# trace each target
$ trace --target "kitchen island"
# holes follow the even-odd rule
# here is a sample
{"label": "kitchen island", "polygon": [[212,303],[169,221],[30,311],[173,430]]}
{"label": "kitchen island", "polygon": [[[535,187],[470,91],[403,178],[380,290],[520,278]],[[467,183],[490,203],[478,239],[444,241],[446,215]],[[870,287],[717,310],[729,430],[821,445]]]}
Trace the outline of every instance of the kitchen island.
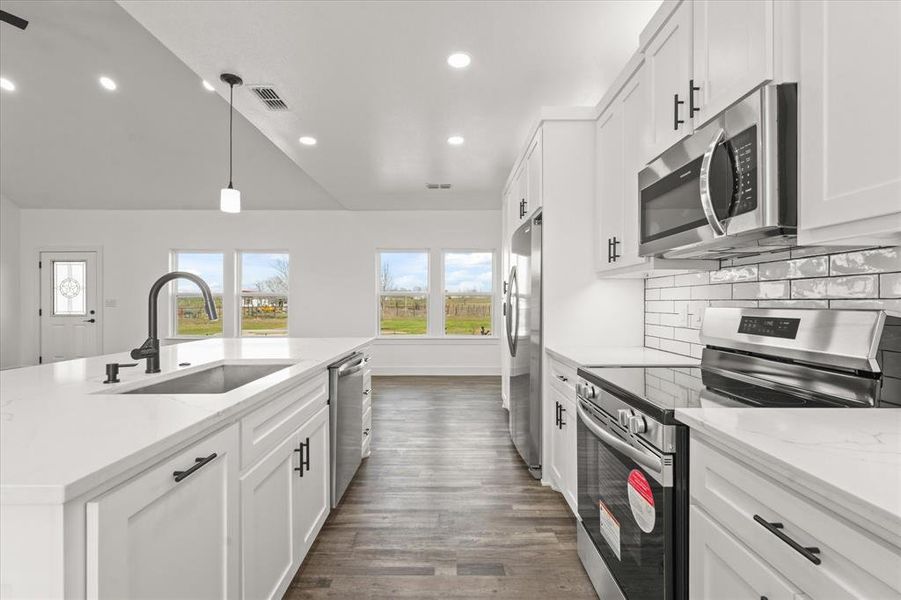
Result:
{"label": "kitchen island", "polygon": [[[372,338],[336,338],[226,339],[218,338],[163,347],[160,353],[161,374],[145,374],[143,364],[120,370],[121,383],[105,384],[105,364],[132,362],[122,353],[0,372],[0,578],[2,597],[93,597],[184,591],[183,596],[210,595],[225,597],[273,595],[286,586],[329,511],[328,364],[353,352],[366,349]],[[272,372],[224,393],[127,393],[143,387],[223,365],[269,366]],[[184,560],[191,574],[169,571],[164,578],[157,569],[168,569]],[[154,543],[142,544],[141,536],[153,537]]]}

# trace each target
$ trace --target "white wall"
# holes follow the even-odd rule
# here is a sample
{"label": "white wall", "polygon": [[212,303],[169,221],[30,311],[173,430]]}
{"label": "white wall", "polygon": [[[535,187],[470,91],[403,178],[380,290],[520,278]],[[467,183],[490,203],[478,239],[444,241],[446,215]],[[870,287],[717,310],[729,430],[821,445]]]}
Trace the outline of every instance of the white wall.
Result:
{"label": "white wall", "polygon": [[[380,248],[432,248],[434,269],[439,267],[435,255],[442,249],[483,248],[497,251],[497,233],[500,228],[500,211],[247,211],[235,216],[214,211],[21,210],[22,306],[39,306],[39,283],[36,262],[39,250],[102,246],[103,298],[117,306],[102,308],[104,352],[124,351],[137,346],[146,338],[147,294],[153,281],[168,270],[170,250],[288,250],[291,255],[291,302],[289,329],[290,336],[349,336],[376,335],[377,328],[375,252]],[[381,374],[499,374],[499,340],[478,338],[471,341],[441,340],[381,340],[374,351],[374,369]],[[39,323],[35,312],[28,311],[21,330],[23,364],[36,364],[39,351]],[[160,334],[168,331],[169,318],[160,305]]]}
{"label": "white wall", "polygon": [[19,249],[20,241],[19,231],[20,221],[20,208],[0,193],[0,369],[18,366],[20,360],[19,347],[20,329],[19,324],[21,317],[19,309],[20,295],[20,279],[19,275],[20,263]]}

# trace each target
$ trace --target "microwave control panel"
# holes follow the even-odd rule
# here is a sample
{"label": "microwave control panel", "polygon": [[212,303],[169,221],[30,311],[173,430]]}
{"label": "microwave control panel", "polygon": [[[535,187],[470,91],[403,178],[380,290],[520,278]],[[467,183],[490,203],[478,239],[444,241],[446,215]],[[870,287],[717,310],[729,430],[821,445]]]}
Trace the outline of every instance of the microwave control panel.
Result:
{"label": "microwave control panel", "polygon": [[750,212],[756,209],[758,204],[757,175],[758,152],[757,145],[757,126],[755,125],[727,139],[724,143],[730,155],[733,171],[733,197],[729,215],[734,216]]}

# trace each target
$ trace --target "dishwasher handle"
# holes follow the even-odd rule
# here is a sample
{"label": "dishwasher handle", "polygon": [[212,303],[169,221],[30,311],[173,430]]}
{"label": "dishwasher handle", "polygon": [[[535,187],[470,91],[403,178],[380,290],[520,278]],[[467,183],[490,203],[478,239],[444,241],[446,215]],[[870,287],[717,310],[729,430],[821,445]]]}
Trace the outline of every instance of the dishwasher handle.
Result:
{"label": "dishwasher handle", "polygon": [[334,369],[339,378],[351,375],[364,369],[370,359],[361,352],[355,352],[328,366],[330,370]]}

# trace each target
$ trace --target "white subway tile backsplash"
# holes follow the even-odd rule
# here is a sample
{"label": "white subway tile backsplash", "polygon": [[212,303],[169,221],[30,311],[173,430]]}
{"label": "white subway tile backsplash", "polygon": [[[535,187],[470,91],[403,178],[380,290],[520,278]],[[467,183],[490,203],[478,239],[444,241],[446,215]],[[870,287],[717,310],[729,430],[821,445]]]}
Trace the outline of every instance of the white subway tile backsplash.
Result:
{"label": "white subway tile backsplash", "polygon": [[686,342],[666,339],[661,339],[658,348],[661,350],[687,356],[691,356],[690,351],[690,344]]}
{"label": "white subway tile backsplash", "polygon": [[646,288],[652,288],[673,287],[674,283],[674,276],[666,276],[664,277],[648,278],[646,281]]}
{"label": "white subway tile backsplash", "polygon": [[679,287],[701,285],[709,283],[709,272],[701,272],[697,273],[691,273],[674,276],[674,286]]}
{"label": "white subway tile backsplash", "polygon": [[791,282],[791,298],[869,298],[878,297],[878,275],[858,275],[813,279],[807,279],[795,280]]}
{"label": "white subway tile backsplash", "polygon": [[732,286],[734,299],[778,299],[790,297],[790,287],[788,281],[764,281],[759,282],[737,283]]}
{"label": "white subway tile backsplash", "polygon": [[824,308],[829,308],[829,300],[761,300],[759,303],[759,308],[799,308],[803,309]]}
{"label": "white subway tile backsplash", "polygon": [[673,307],[673,301],[646,301],[645,303],[646,311],[649,312],[666,313],[670,313],[674,312]]}
{"label": "white subway tile backsplash", "polygon": [[853,309],[888,310],[896,312],[901,312],[901,299],[858,299],[856,300],[829,300],[830,308],[835,309]]}
{"label": "white subway tile backsplash", "polygon": [[691,287],[691,299],[696,300],[723,299],[732,299],[732,284],[715,284],[713,285],[703,285]]}
{"label": "white subway tile backsplash", "polygon": [[894,271],[901,271],[901,247],[893,247],[879,248],[855,252],[849,252],[830,256],[830,275],[836,275],[889,272]]}
{"label": "white subway tile backsplash", "polygon": [[888,273],[880,275],[880,297],[885,298],[901,298],[901,273]]}
{"label": "white subway tile backsplash", "polygon": [[817,257],[801,258],[781,262],[767,263],[760,266],[759,276],[760,280],[769,280],[792,279],[811,277],[823,277],[829,275],[829,259],[826,255]]}
{"label": "white subway tile backsplash", "polygon": [[646,346],[700,359],[704,347],[700,342],[699,328],[704,311],[709,307],[844,309],[882,309],[901,312],[901,246],[883,248],[811,247],[781,251],[752,257],[721,261],[721,269],[711,272],[682,274],[648,279],[646,283]]}
{"label": "white subway tile backsplash", "polygon": [[758,279],[758,265],[744,265],[746,266],[728,267],[709,273],[710,283],[723,283],[730,282],[753,281]]}

